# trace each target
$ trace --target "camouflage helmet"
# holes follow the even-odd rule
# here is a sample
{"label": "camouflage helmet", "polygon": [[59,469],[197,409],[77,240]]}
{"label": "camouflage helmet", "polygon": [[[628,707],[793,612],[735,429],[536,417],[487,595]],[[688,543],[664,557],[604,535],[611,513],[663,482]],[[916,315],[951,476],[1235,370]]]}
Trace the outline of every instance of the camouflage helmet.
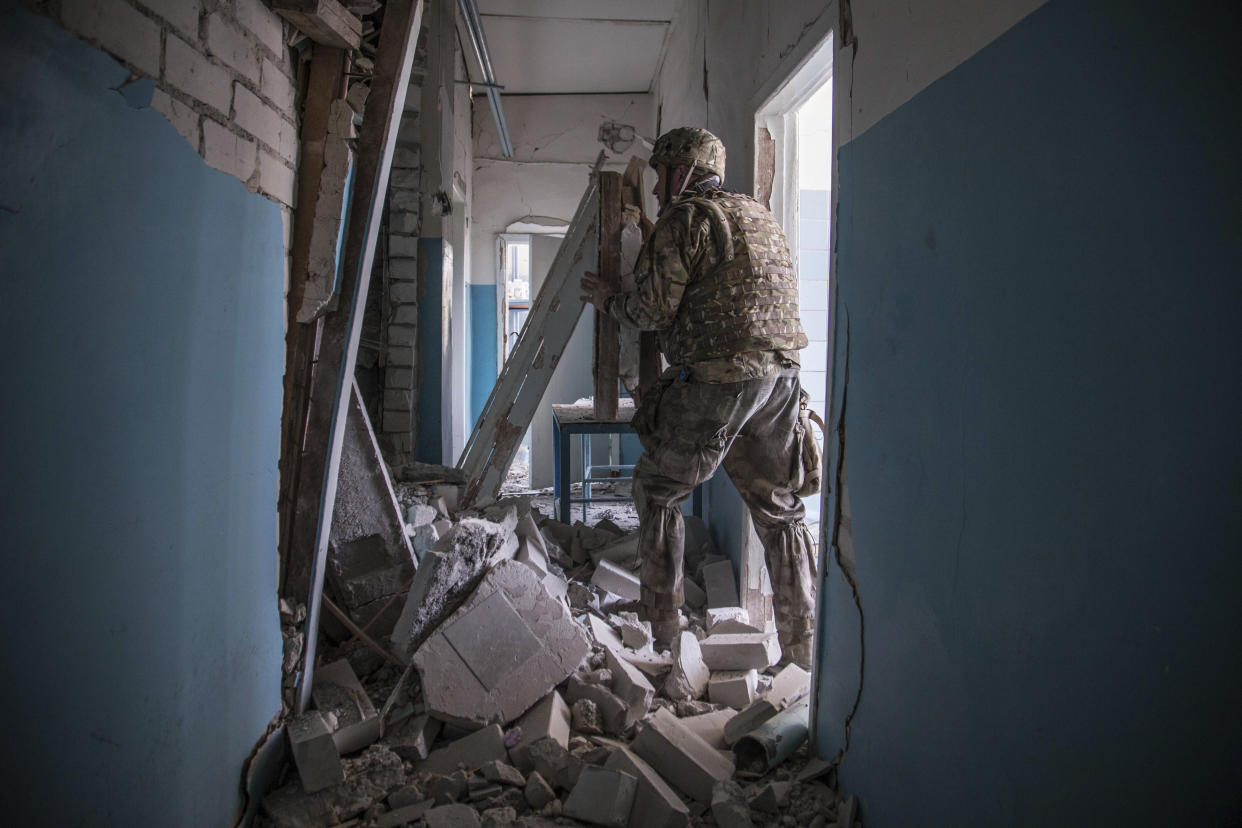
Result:
{"label": "camouflage helmet", "polygon": [[723,178],[725,169],[725,146],[716,136],[704,129],[689,127],[679,127],[666,132],[655,141],[650,160],[652,166],[661,165],[671,168],[683,165],[698,168]]}

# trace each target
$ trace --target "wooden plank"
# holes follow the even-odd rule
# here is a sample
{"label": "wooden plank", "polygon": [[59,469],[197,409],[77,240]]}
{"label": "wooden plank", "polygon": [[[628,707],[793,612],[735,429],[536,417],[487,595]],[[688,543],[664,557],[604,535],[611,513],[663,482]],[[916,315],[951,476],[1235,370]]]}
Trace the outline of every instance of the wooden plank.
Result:
{"label": "wooden plank", "polygon": [[[594,316],[593,376],[594,380],[594,410],[596,419],[613,420],[617,415],[619,395],[620,325],[614,318],[596,309]],[[620,287],[622,205],[621,174],[603,171],[599,179],[599,277],[610,284]]]}
{"label": "wooden plank", "polygon": [[273,10],[292,23],[303,33],[316,43],[337,48],[359,50],[362,22],[346,8],[335,0],[272,0],[270,5]]}
{"label": "wooden plank", "polygon": [[[641,403],[642,392],[652,388],[658,380],[661,370],[659,338],[655,331],[640,331],[639,336],[639,389],[636,395],[636,403]],[[646,241],[652,230],[652,225],[645,215],[643,196],[643,174],[645,166],[641,159],[633,157],[628,165],[623,177],[623,209],[638,209],[643,240]]]}
{"label": "wooden plank", "polygon": [[296,709],[300,713],[307,709],[313,677],[322,589],[349,398],[384,200],[425,0],[388,0],[378,45],[373,76],[358,143],[357,164],[344,249],[345,265],[340,293],[350,300],[339,310],[323,318],[318,357],[311,388],[311,402],[294,521],[288,588],[305,585],[308,607],[303,670]]}
{"label": "wooden plank", "polygon": [[319,180],[324,164],[324,149],[332,103],[344,97],[346,76],[346,54],[343,50],[316,45],[311,52],[308,83],[303,105],[298,176],[298,195],[293,218],[290,278],[287,303],[286,364],[283,396],[278,507],[280,532],[281,594],[299,601],[304,599],[304,587],[294,596],[286,592],[285,587],[291,552],[293,521],[305,428],[317,324],[300,324],[296,318],[302,305],[309,266],[309,252],[319,192]]}
{"label": "wooden plank", "polygon": [[469,481],[459,505],[463,507],[489,503],[496,498],[518,448],[581,314],[582,306],[580,281],[585,271],[597,268],[599,207],[598,202],[598,169],[603,159],[602,152],[575,215],[511,353],[500,374],[458,464],[458,468],[468,473]]}

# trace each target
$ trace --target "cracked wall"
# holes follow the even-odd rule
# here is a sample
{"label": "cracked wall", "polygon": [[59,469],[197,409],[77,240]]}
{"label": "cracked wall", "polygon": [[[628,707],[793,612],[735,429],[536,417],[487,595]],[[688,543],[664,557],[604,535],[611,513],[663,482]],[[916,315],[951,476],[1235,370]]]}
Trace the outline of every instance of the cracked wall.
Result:
{"label": "cracked wall", "polygon": [[[970,2],[941,3],[936,23],[902,3],[852,3],[858,54],[838,52],[838,84],[846,84],[839,135],[833,425],[842,417],[847,439],[837,447],[839,514],[848,517],[865,629],[843,568],[830,566],[822,600],[818,748],[831,757],[849,741],[840,779],[866,803],[868,824],[1039,824],[1046,819],[1050,793],[1071,824],[1183,822],[1226,825],[1242,817],[1236,795],[1242,774],[1232,737],[1242,726],[1234,695],[1242,621],[1233,587],[1239,580],[1242,385],[1236,379],[1242,339],[1234,319],[1242,254],[1235,232],[1241,179],[1232,144],[1240,124],[1230,101],[1242,77],[1228,34],[1240,23],[1237,8],[1219,5],[1170,22],[1161,4],[1051,1],[1034,10],[1009,3],[1004,21]],[[1144,797],[1153,777],[1179,797]]]}
{"label": "cracked wall", "polygon": [[206,165],[165,117],[151,108],[152,85],[126,84],[129,68],[5,0],[0,3],[0,56],[6,117],[0,125],[0,192],[9,209],[0,215],[0,267],[6,286],[0,337],[7,352],[0,378],[11,393],[0,434],[0,463],[6,483],[0,518],[9,555],[0,617],[9,631],[0,661],[7,676],[6,705],[16,712],[7,729],[6,776],[17,790],[6,819],[15,823],[61,825],[227,825],[235,817],[241,765],[280,707],[281,638],[276,610],[276,508],[281,394],[284,249],[280,206]]}

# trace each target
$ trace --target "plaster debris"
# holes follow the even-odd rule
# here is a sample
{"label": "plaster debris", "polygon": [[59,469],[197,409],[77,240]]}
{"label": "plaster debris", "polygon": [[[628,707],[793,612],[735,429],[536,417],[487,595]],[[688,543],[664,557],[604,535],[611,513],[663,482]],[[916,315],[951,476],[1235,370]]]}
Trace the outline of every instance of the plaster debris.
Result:
{"label": "plaster debris", "polygon": [[740,604],[737,588],[737,582],[732,563],[727,559],[703,565],[702,574],[709,609],[715,608],[736,607]]}
{"label": "plaster debris", "polygon": [[344,781],[344,774],[341,764],[339,752],[333,740],[331,730],[320,711],[311,711],[291,720],[286,727],[290,748],[304,791],[315,792]]}
{"label": "plaster debris", "polygon": [[[627,568],[608,557],[629,537],[614,523],[562,525],[511,499],[448,522],[436,506],[444,494],[421,482],[398,489],[402,513],[421,529],[445,521],[445,533],[428,552],[402,602],[406,623],[368,633],[396,653],[412,656],[408,672],[353,639],[323,645],[327,664],[316,671],[315,711],[287,725],[297,774],[264,799],[259,828],[332,824],[354,820],[365,826],[455,825],[546,827],[561,824],[664,828],[737,825],[827,825],[837,819],[838,798],[824,783],[833,766],[809,755],[804,733],[809,674],[795,665],[772,670],[775,637],[754,632],[753,620],[736,604],[697,609],[687,601],[685,625],[670,651],[657,651],[635,603],[600,584]],[[388,729],[359,756],[341,748],[336,736],[365,721],[377,728],[382,717]],[[705,539],[695,542],[699,562],[715,551]],[[726,572],[723,558],[698,569],[706,574]],[[282,610],[282,624],[295,629],[293,606]],[[566,586],[561,594],[548,587],[551,577]],[[358,562],[368,572],[364,543]],[[686,575],[687,595],[698,576]]]}
{"label": "plaster debris", "polygon": [[672,668],[664,687],[665,695],[674,700],[691,700],[700,698],[706,690],[710,676],[709,668],[704,659],[700,647],[700,643],[691,632],[683,632],[674,640],[672,655]]}
{"label": "plaster debris", "polygon": [[323,666],[316,670],[312,694],[316,709],[330,715],[336,723],[332,736],[334,743],[342,755],[358,751],[380,737],[380,722],[377,710],[345,658]]}
{"label": "plaster debris", "polygon": [[730,779],[733,773],[733,764],[686,727],[668,710],[661,708],[645,721],[633,743],[633,750],[674,786],[689,796],[707,804],[711,801],[712,789],[716,781]]}
{"label": "plaster debris", "polygon": [[591,649],[584,631],[572,618],[564,604],[550,597],[530,567],[515,561],[505,561],[490,569],[470,598],[435,631],[414,655],[413,664],[418,668],[429,711],[438,718],[471,727],[493,722],[507,723],[513,721],[573,673]]}
{"label": "plaster debris", "polygon": [[779,662],[781,653],[776,634],[717,634],[708,636],[700,644],[703,660],[711,670],[735,670],[764,669]]}
{"label": "plaster debris", "polygon": [[632,601],[637,601],[641,597],[639,580],[636,574],[609,560],[601,559],[598,564],[592,577],[591,583],[614,594]]}
{"label": "plaster debris", "polygon": [[713,673],[708,686],[708,698],[714,703],[723,704],[736,710],[740,710],[750,704],[755,698],[758,676],[755,668],[743,671],[724,671]]}
{"label": "plaster debris", "polygon": [[626,828],[637,789],[637,781],[635,776],[621,770],[589,766],[584,768],[573,790],[565,801],[563,813],[567,817],[607,828]]}

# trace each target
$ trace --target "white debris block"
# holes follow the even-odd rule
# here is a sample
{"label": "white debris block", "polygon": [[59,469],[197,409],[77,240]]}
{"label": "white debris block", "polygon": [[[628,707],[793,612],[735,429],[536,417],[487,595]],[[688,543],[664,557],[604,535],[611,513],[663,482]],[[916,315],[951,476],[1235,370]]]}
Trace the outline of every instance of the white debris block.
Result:
{"label": "white debris block", "polygon": [[553,690],[520,718],[515,725],[519,740],[509,751],[515,765],[528,773],[533,767],[528,757],[530,746],[545,738],[551,738],[563,748],[567,749],[571,730],[571,710],[558,691]]}
{"label": "white debris block", "polygon": [[700,643],[703,660],[711,670],[745,670],[753,668],[762,669],[777,663],[780,659],[781,651],[775,634],[766,633],[757,635],[753,634],[722,634],[710,635]]}
{"label": "white debris block", "polygon": [[809,692],[811,675],[797,664],[790,663],[779,672],[772,680],[770,688],[762,695],[779,710],[783,709]]}
{"label": "white debris block", "polygon": [[617,745],[603,766],[633,775],[638,782],[627,828],[685,828],[689,823],[689,809],[677,794],[651,766],[626,747]]}
{"label": "white debris block", "polygon": [[622,639],[626,647],[640,651],[651,647],[654,641],[650,622],[639,619],[636,613],[630,612],[623,612],[615,616],[619,623]]}
{"label": "white debris block", "polygon": [[344,775],[339,752],[334,743],[331,730],[320,711],[311,711],[290,720],[285,727],[290,747],[303,789],[309,794],[342,782]]}
{"label": "white debris block", "polygon": [[683,580],[683,586],[684,604],[694,609],[700,609],[706,604],[707,600],[706,594],[700,586],[688,577]]}
{"label": "white debris block", "polygon": [[734,606],[726,607],[709,607],[706,613],[707,629],[709,633],[713,632],[716,626],[724,621],[736,621],[749,626],[749,614],[745,608]]}
{"label": "white debris block", "polygon": [[563,816],[608,828],[626,828],[637,789],[636,776],[621,770],[588,765],[583,768],[578,780],[564,804]]}
{"label": "white debris block", "polygon": [[329,664],[321,666],[315,671],[311,695],[317,709],[326,714],[330,713],[335,716],[337,724],[333,734],[333,740],[340,754],[350,754],[376,741],[380,735],[380,721],[378,713],[346,658]]}
{"label": "white debris block", "polygon": [[702,575],[707,596],[707,608],[735,607],[740,604],[737,587],[737,583],[732,563],[726,559],[705,565],[702,569]]}
{"label": "white debris block", "polygon": [[593,613],[587,613],[588,622],[597,643],[606,648],[619,651],[624,650],[624,643],[615,630],[610,624]]}
{"label": "white debris block", "polygon": [[636,651],[618,648],[617,652],[620,658],[635,666],[651,679],[659,679],[670,671],[672,665],[672,658],[669,651],[656,652],[652,651]]}
{"label": "white debris block", "polygon": [[606,663],[612,675],[612,691],[629,707],[624,724],[627,729],[647,714],[654,699],[655,691],[653,686],[647,678],[638,668],[621,658],[612,649],[605,649]]}
{"label": "white debris block", "polygon": [[564,604],[550,596],[530,566],[514,561],[504,561],[489,570],[471,597],[438,627],[412,658],[419,672],[428,712],[442,720],[469,727],[510,722],[530,708],[573,672],[591,650],[583,628],[570,616]]}
{"label": "white debris block", "polygon": [[682,724],[697,735],[714,748],[720,751],[727,752],[729,747],[724,736],[725,728],[730,721],[738,715],[734,710],[724,709],[687,717],[679,719]]}
{"label": "white debris block", "polygon": [[710,677],[709,667],[704,660],[698,639],[691,632],[683,632],[674,640],[672,653],[673,659],[672,669],[664,686],[665,695],[674,700],[691,700],[700,698],[705,691]]}
{"label": "white debris block", "polygon": [[722,671],[712,674],[708,687],[708,697],[713,704],[724,704],[736,710],[740,710],[750,704],[755,699],[758,677],[757,670],[751,669],[743,671]]}
{"label": "white debris block", "polygon": [[649,763],[663,778],[687,795],[703,803],[710,803],[713,785],[719,780],[731,779],[734,769],[733,763],[687,728],[667,708],[660,708],[644,721],[632,746],[634,752]]}
{"label": "white debris block", "polygon": [[589,555],[594,565],[598,566],[601,560],[606,560],[627,568],[636,566],[639,560],[638,545],[638,532],[632,532],[604,546],[589,550]]}
{"label": "white debris block", "polygon": [[592,583],[600,588],[629,600],[638,601],[641,596],[639,579],[637,575],[608,560],[600,560],[591,579]]}
{"label": "white debris block", "polygon": [[407,523],[415,527],[431,524],[438,519],[438,515],[436,509],[432,506],[424,504],[412,504],[407,511]]}
{"label": "white debris block", "polygon": [[461,766],[468,772],[475,770],[492,761],[507,761],[508,757],[504,743],[504,734],[499,725],[491,725],[452,742],[446,746],[430,753],[426,760],[417,765],[418,772],[448,775]]}

